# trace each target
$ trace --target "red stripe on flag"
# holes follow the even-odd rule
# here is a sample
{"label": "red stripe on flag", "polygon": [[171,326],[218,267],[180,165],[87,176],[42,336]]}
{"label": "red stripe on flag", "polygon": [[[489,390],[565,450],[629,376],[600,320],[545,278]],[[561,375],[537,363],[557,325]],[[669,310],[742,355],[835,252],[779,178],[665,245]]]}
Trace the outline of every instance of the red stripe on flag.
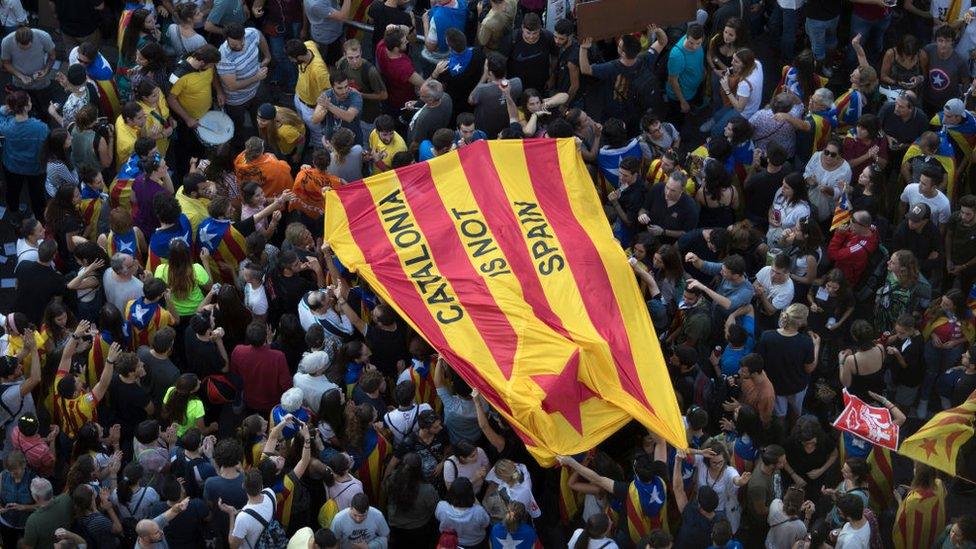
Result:
{"label": "red stripe on flag", "polygon": [[[394,301],[416,325],[428,340],[445,358],[453,367],[464,368],[471,372],[477,372],[477,368],[457,354],[447,340],[438,323],[404,270],[399,258],[381,222],[375,202],[364,183],[342,186],[337,193],[348,218],[350,233],[369,264],[379,283],[387,289]],[[511,415],[511,409],[500,397],[496,390],[480,376],[471,376],[469,382],[490,400],[491,404]]]}
{"label": "red stripe on flag", "polygon": [[[914,519],[914,523],[912,529],[912,548],[922,548],[921,537],[924,522],[924,518],[921,512],[917,509],[913,511]],[[919,501],[917,505],[922,504]]]}
{"label": "red stripe on flag", "polygon": [[508,199],[495,166],[490,161],[490,155],[480,155],[475,152],[476,147],[488,148],[487,141],[478,141],[459,150],[459,158],[467,180],[478,183],[469,185],[473,195],[493,235],[521,286],[524,299],[532,308],[537,318],[562,336],[571,339],[560,318],[552,309],[543,289],[536,270],[524,241],[518,231],[511,229],[520,225],[508,203]]}
{"label": "red stripe on flag", "polygon": [[[628,338],[622,313],[603,261],[594,244],[572,210],[565,186],[560,182],[553,184],[552,178],[566,179],[560,166],[556,139],[523,141],[526,157],[534,160],[527,163],[530,180],[540,204],[560,242],[564,244],[563,252],[578,286],[585,307],[595,329],[608,344],[617,365],[621,384],[628,393],[653,412],[640,380]],[[588,267],[584,273],[579,269],[584,266]]]}
{"label": "red stripe on flag", "polygon": [[453,230],[454,223],[434,184],[428,163],[420,163],[403,175],[409,180],[401,179],[401,185],[416,222],[424,235],[442,235],[437,238],[428,238],[427,242],[439,273],[446,278],[477,329],[486,346],[507,380],[512,376],[518,336],[505,312],[499,307],[486,283],[473,266],[457,232]]}

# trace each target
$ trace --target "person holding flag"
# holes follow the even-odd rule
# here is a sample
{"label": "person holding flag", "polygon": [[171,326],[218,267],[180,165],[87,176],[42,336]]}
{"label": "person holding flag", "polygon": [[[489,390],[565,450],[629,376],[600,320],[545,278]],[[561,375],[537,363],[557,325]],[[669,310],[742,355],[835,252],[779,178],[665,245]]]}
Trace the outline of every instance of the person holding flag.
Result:
{"label": "person holding flag", "polygon": [[[840,462],[847,464],[852,459],[863,460],[866,465],[867,478],[865,479],[869,497],[869,503],[872,508],[879,511],[885,508],[890,502],[893,483],[893,472],[891,452],[889,449],[876,445],[847,431],[843,431],[839,451]],[[888,399],[883,396],[870,391],[868,395],[890,411],[893,425],[901,426],[907,419],[904,413]]]}
{"label": "person holding flag", "polygon": [[631,482],[617,481],[601,475],[571,457],[559,455],[556,459],[560,465],[571,468],[596,489],[610,494],[613,501],[611,507],[622,507],[621,520],[616,539],[627,538],[632,543],[637,543],[655,529],[669,530],[669,523],[666,515],[668,494],[667,481],[667,445],[655,436],[657,440],[653,456],[642,453],[638,454],[633,463],[634,477]]}
{"label": "person holding flag", "polygon": [[175,326],[179,317],[170,292],[162,279],[152,278],[145,281],[143,288],[144,296],[127,302],[124,313],[126,321],[130,328],[133,349],[143,345],[149,346],[156,332],[166,326]]}
{"label": "person holding flag", "polygon": [[246,255],[245,236],[254,232],[256,222],[271,214],[280,219],[281,214],[278,209],[282,203],[277,200],[271,202],[262,210],[255,215],[236,222],[232,221],[235,209],[229,198],[222,196],[216,196],[210,202],[208,209],[209,216],[201,221],[197,230],[197,240],[201,252],[205,249],[210,253],[208,258],[201,253],[201,262],[209,263],[208,270],[213,273],[217,282],[234,284],[239,265]]}

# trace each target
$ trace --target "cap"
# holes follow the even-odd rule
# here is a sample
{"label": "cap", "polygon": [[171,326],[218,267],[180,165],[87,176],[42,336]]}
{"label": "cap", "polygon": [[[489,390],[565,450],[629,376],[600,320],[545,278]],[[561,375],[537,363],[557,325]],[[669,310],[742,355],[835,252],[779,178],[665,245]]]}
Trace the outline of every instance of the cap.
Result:
{"label": "cap", "polygon": [[32,413],[26,413],[19,418],[18,425],[20,433],[26,436],[33,436],[37,434],[39,427],[39,423],[37,417]]}
{"label": "cap", "polygon": [[929,219],[931,210],[927,204],[920,202],[911,207],[909,211],[907,212],[906,217],[909,221],[917,222]]}
{"label": "cap", "polygon": [[960,116],[964,116],[966,111],[965,110],[965,106],[962,100],[958,98],[952,98],[945,103],[944,109],[944,113],[949,115]]}
{"label": "cap", "polygon": [[276,115],[276,111],[275,106],[269,103],[265,103],[259,106],[258,113],[258,118],[267,120],[271,120],[275,119]]}
{"label": "cap", "polygon": [[85,67],[79,63],[70,65],[66,72],[67,81],[74,86],[80,86],[86,83],[87,76]]}
{"label": "cap", "polygon": [[5,356],[0,359],[0,378],[5,378],[11,376],[16,370],[18,365],[18,361],[16,357],[9,356]]}

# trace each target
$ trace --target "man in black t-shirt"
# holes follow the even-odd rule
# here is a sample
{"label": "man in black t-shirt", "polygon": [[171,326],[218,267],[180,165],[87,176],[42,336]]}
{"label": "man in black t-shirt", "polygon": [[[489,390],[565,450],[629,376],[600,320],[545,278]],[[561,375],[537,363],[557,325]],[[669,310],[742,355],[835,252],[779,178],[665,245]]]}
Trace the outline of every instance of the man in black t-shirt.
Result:
{"label": "man in black t-shirt", "polygon": [[521,78],[524,89],[533,88],[541,94],[545,93],[552,71],[551,62],[557,52],[553,37],[549,32],[541,28],[541,21],[538,15],[534,13],[529,13],[523,18],[521,32],[515,37],[513,48],[508,60],[508,73],[511,78]]}
{"label": "man in black t-shirt", "polygon": [[201,379],[209,375],[226,371],[229,364],[227,353],[222,340],[224,333],[223,328],[214,328],[214,318],[210,311],[204,311],[194,315],[190,322],[190,328],[184,332],[185,341],[184,346],[185,354],[188,359],[187,371],[197,374]]}
{"label": "man in black t-shirt", "polygon": [[582,92],[581,80],[582,76],[579,69],[579,46],[574,33],[574,25],[572,21],[565,19],[561,19],[556,23],[553,36],[555,45],[558,49],[553,84],[550,88],[551,93],[566,92],[569,96],[567,104],[571,105]]}
{"label": "man in black t-shirt", "polygon": [[378,304],[372,311],[373,322],[369,325],[366,331],[366,343],[373,353],[372,362],[384,375],[392,377],[397,375],[403,367],[409,365],[411,358],[409,350],[409,335],[407,327],[400,322],[392,308],[384,304]]}
{"label": "man in black t-shirt", "polygon": [[140,381],[146,374],[143,363],[139,360],[136,354],[127,352],[119,355],[115,365],[116,373],[109,387],[108,396],[110,411],[111,423],[118,423],[120,427],[120,440],[124,454],[130,459],[132,455],[132,441],[137,425],[156,412],[148,391],[141,386]]}
{"label": "man in black t-shirt", "polygon": [[[294,250],[287,250],[279,253],[277,269],[271,274],[271,285],[274,295],[269,297],[269,303],[271,307],[269,318],[269,326],[276,326],[282,314],[293,313],[297,310],[299,302],[308,292],[327,285],[321,266],[315,257],[309,257],[302,262]],[[302,275],[303,271],[314,271],[318,285]]]}
{"label": "man in black t-shirt", "polygon": [[744,182],[743,189],[745,198],[744,202],[746,217],[759,230],[765,232],[768,225],[768,212],[774,200],[776,191],[782,186],[783,177],[791,171],[786,152],[779,143],[771,142],[766,151],[766,160],[767,164],[765,170],[758,170]]}

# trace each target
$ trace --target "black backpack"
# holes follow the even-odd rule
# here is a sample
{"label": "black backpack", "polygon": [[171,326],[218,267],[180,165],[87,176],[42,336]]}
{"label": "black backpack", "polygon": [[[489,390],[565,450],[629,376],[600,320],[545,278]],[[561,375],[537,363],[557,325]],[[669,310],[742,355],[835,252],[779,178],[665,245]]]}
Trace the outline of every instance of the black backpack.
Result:
{"label": "black backpack", "polygon": [[878,247],[869,255],[867,264],[862,281],[858,286],[855,292],[855,299],[859,302],[866,303],[874,300],[875,294],[878,288],[882,286],[887,275],[887,262],[890,255],[886,247],[879,243]]}

